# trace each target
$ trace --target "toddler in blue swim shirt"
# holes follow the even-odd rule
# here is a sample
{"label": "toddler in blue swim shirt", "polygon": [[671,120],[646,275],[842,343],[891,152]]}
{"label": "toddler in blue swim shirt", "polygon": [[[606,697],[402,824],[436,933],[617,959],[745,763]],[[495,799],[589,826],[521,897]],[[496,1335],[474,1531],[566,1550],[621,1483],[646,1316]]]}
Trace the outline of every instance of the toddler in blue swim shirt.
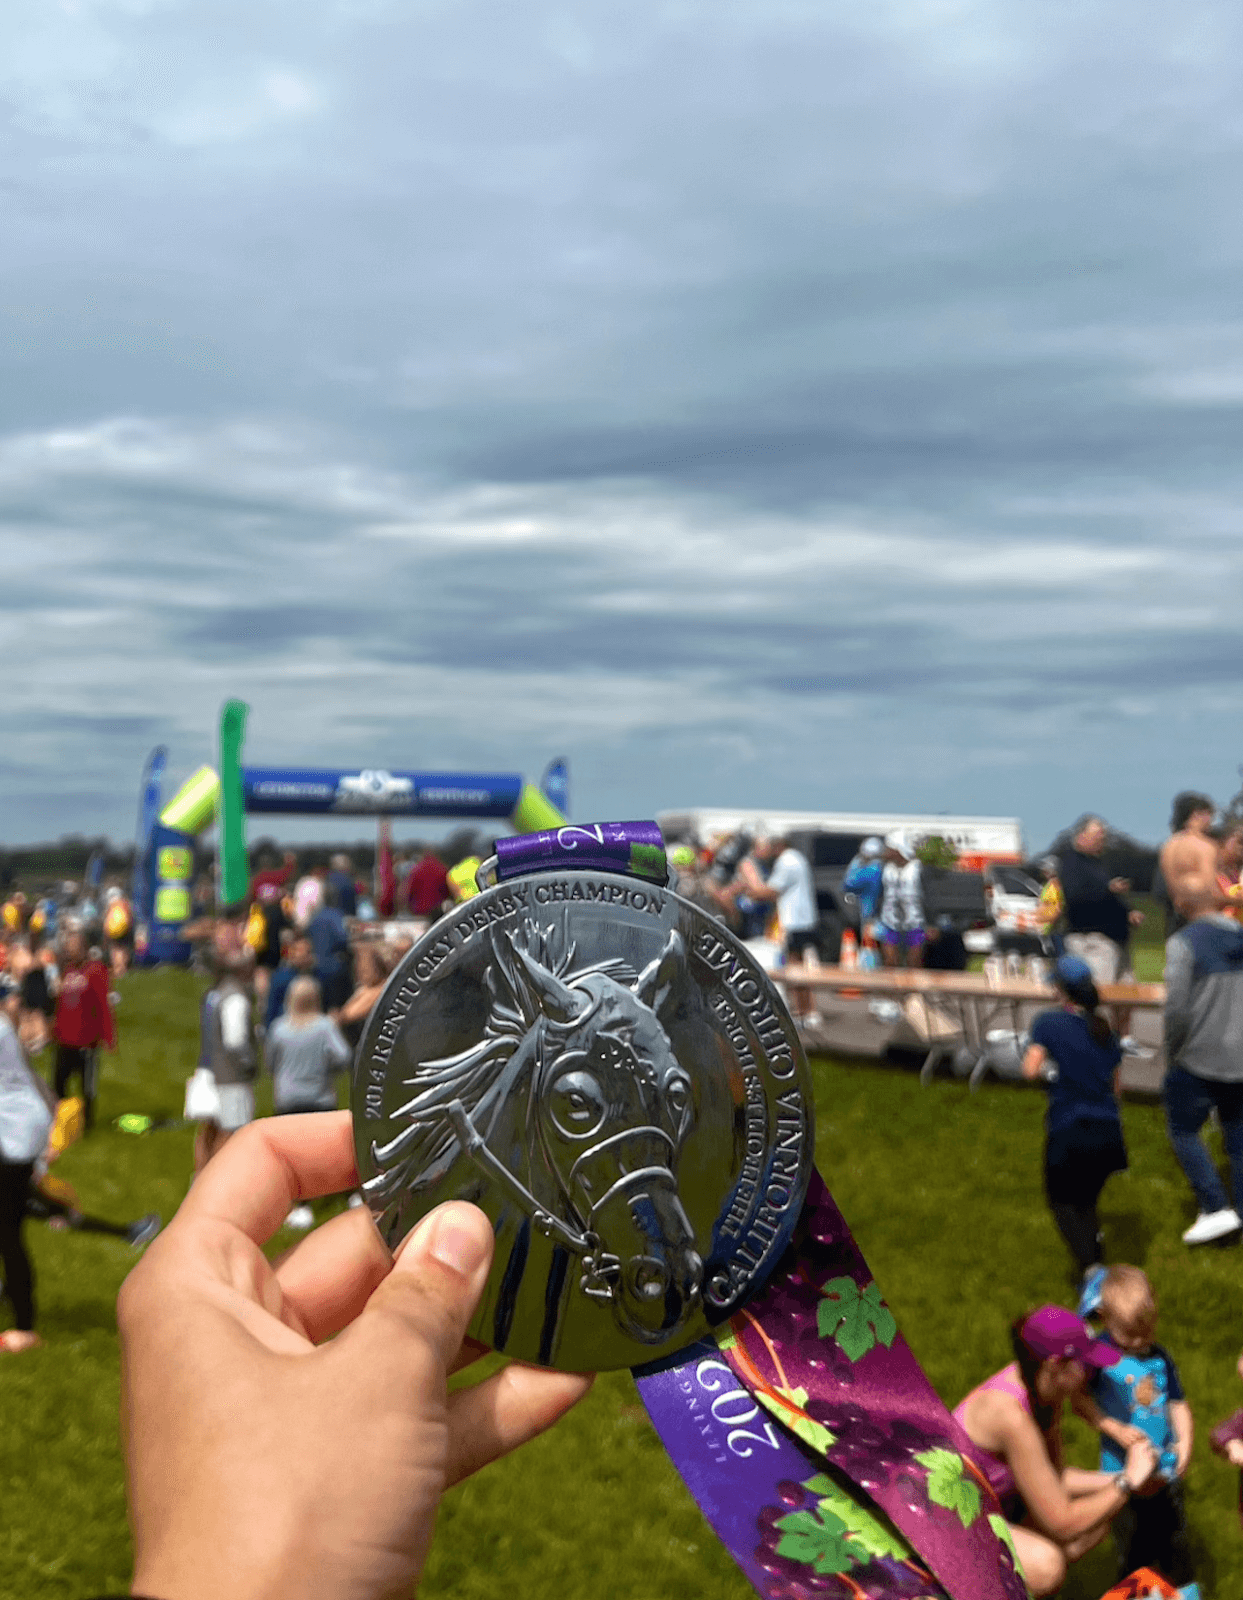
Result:
{"label": "toddler in blue swim shirt", "polygon": [[1176,1367],[1168,1352],[1153,1340],[1159,1309],[1147,1276],[1135,1266],[1119,1265],[1091,1275],[1093,1281],[1084,1285],[1088,1312],[1095,1310],[1103,1325],[1103,1339],[1121,1353],[1117,1364],[1093,1372],[1087,1394],[1076,1410],[1101,1433],[1101,1471],[1114,1474],[1124,1469],[1127,1445],[1143,1434],[1159,1452],[1159,1465],[1151,1480],[1115,1516],[1112,1529],[1118,1553],[1120,1578],[1146,1565],[1177,1586],[1186,1600],[1198,1600],[1199,1591],[1192,1574],[1182,1481],[1193,1447],[1193,1420]]}

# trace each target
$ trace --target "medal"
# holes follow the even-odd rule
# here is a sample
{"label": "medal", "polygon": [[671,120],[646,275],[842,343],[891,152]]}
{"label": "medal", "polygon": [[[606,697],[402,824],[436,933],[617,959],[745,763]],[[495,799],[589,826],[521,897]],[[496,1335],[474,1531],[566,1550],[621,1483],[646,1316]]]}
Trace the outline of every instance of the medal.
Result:
{"label": "medal", "polygon": [[481,893],[445,916],[401,961],[371,1014],[355,1060],[352,1103],[361,1188],[391,1249],[438,1203],[462,1198],[483,1208],[497,1234],[493,1268],[469,1334],[515,1358],[578,1372],[630,1366],[657,1431],[704,1513],[756,1589],[771,1600],[815,1600],[834,1573],[862,1600],[1024,1600],[1001,1509],[963,1434],[917,1364],[824,1182],[815,1171],[809,1067],[782,998],[750,953],[714,918],[668,890],[662,837],[653,822],[571,826],[498,842],[497,857],[479,867]]}
{"label": "medal", "polygon": [[568,1370],[602,1370],[649,1362],[702,1338],[750,1298],[783,1253],[799,1217],[811,1171],[813,1144],[807,1063],[787,1011],[753,957],[715,920],[655,882],[597,870],[553,869],[506,878],[442,919],[398,966],[368,1022],[356,1064],[355,1129],[362,1190],[391,1248],[434,1206],[448,1199],[468,1199],[488,1213],[498,1237],[493,1272],[470,1334],[499,1352]]}

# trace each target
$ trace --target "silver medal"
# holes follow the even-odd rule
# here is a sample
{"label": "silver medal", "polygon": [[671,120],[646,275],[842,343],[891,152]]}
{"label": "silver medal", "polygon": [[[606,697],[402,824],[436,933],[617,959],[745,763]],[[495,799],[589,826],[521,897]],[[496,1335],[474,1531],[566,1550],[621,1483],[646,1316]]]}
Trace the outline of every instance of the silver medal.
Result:
{"label": "silver medal", "polygon": [[365,1195],[391,1248],[434,1206],[455,1197],[479,1204],[493,1222],[497,1243],[493,1271],[470,1332],[476,1339],[516,1358],[571,1370],[603,1370],[649,1362],[685,1346],[731,1315],[762,1283],[787,1244],[804,1199],[814,1153],[807,1063],[785,1006],[753,957],[717,921],[664,888],[610,873],[552,871],[504,881],[447,915],[404,957],[373,1012],[356,1056],[353,1103],[358,1162]]}

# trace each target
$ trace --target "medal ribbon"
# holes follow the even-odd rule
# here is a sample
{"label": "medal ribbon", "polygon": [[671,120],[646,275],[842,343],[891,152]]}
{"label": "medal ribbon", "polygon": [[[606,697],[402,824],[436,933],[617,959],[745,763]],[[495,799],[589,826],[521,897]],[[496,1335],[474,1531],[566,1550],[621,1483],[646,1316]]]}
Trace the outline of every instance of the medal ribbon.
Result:
{"label": "medal ribbon", "polygon": [[545,871],[559,867],[575,870],[602,871],[643,878],[663,885],[669,880],[663,837],[655,821],[633,821],[564,826],[532,834],[499,838],[496,845],[496,871],[499,882],[533,871]]}
{"label": "medal ribbon", "polygon": [[[851,1600],[1027,1600],[999,1502],[973,1457],[970,1441],[939,1398],[901,1334],[841,1213],[816,1172],[790,1245],[764,1288],[716,1335],[634,1374],[641,1397],[667,1450],[712,1527],[758,1592],[769,1600],[823,1600],[829,1576]],[[617,872],[663,883],[667,877],[663,839],[654,821],[576,825],[497,841],[498,880],[552,867]]]}

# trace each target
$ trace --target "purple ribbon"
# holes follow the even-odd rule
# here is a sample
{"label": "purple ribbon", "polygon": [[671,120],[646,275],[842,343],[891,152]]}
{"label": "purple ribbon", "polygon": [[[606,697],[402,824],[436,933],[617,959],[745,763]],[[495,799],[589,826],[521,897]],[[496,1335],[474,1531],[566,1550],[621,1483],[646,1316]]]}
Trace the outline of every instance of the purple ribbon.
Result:
{"label": "purple ribbon", "polygon": [[[1025,1600],[1027,1590],[1015,1566],[998,1501],[970,1454],[970,1442],[935,1392],[898,1329],[845,1222],[818,1173],[814,1175],[793,1241],[766,1287],[717,1336],[720,1352],[760,1416],[761,1405],[781,1425],[771,1433],[838,1472],[816,1483],[818,1509],[801,1516],[787,1511],[774,1554],[817,1571],[868,1548],[867,1536],[855,1538],[833,1495],[817,1493],[844,1475],[881,1514],[878,1525],[898,1530],[908,1567],[913,1559],[929,1568],[953,1600]],[[658,1430],[697,1498],[708,1468],[692,1450],[686,1396],[705,1357],[697,1351],[659,1379],[639,1378],[640,1392]],[[735,1490],[760,1511],[789,1504],[789,1457],[757,1441],[745,1472],[765,1478]],[[756,1557],[741,1507],[717,1529],[753,1583]],[[895,1575],[882,1565],[874,1576],[869,1567],[850,1576],[859,1597],[892,1594]],[[722,1474],[735,1472],[728,1433],[712,1464]],[[710,1503],[719,1506],[726,1490],[717,1484]],[[753,1417],[746,1443],[763,1431]],[[682,1445],[671,1441],[679,1429],[687,1435]],[[767,1580],[756,1587],[776,1598]]]}
{"label": "purple ribbon", "polygon": [[815,1451],[769,1420],[710,1338],[681,1353],[675,1364],[635,1374],[640,1395],[669,1454],[715,1532],[758,1593],[772,1600],[824,1600],[829,1574],[843,1576],[849,1583],[831,1591],[869,1600],[946,1600],[945,1592],[886,1518],[838,1474],[830,1476]]}
{"label": "purple ribbon", "polygon": [[560,868],[609,872],[641,877],[664,885],[668,878],[664,841],[658,825],[652,821],[627,821],[564,826],[535,833],[497,839],[497,880],[504,881],[526,873]]}

